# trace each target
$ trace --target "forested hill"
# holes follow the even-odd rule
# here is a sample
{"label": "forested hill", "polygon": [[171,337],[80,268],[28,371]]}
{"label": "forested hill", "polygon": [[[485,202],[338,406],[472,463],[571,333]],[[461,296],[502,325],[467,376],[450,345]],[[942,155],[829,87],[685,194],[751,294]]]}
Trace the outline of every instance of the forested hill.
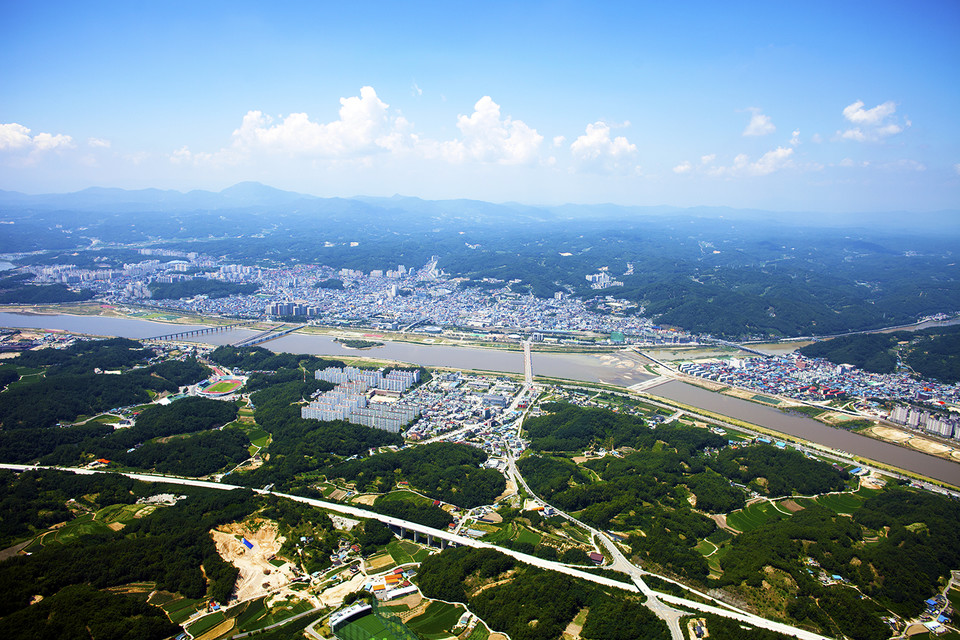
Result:
{"label": "forested hill", "polygon": [[922,377],[936,379],[945,383],[954,383],[960,381],[960,326],[930,328],[916,332],[902,331],[891,333],[844,336],[806,346],[798,351],[808,357],[821,357],[837,364],[850,364],[867,371],[879,373],[891,373],[897,370],[898,356],[906,367]]}

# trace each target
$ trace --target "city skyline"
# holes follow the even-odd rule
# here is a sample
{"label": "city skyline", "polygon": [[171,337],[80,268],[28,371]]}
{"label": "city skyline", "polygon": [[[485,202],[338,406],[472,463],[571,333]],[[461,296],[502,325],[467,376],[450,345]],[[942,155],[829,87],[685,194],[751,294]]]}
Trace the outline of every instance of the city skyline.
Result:
{"label": "city skyline", "polygon": [[0,189],[37,193],[75,191],[89,186],[218,190],[246,179],[323,197],[411,195],[432,199],[461,198],[541,204],[614,202],[627,205],[726,206],[788,211],[928,211],[956,209],[960,198],[960,129],[954,116],[960,101],[950,64],[959,57],[960,7],[933,1],[913,8],[893,3],[729,8],[700,4],[679,9],[606,3],[588,8],[566,3],[490,4],[453,14],[443,5],[336,7],[289,3],[270,11],[251,3],[152,6],[100,5],[94,10],[59,3],[11,6],[1,32]]}

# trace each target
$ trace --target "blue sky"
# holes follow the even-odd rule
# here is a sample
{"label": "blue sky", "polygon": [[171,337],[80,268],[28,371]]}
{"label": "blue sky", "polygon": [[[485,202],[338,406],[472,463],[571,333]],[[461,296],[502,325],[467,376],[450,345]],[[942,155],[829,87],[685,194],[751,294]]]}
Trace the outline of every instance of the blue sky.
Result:
{"label": "blue sky", "polygon": [[487,2],[483,3],[217,3],[6,3],[0,31],[0,188],[31,193],[69,191],[95,186],[221,189],[246,179],[321,196],[402,195],[550,204],[566,202],[745,207],[787,211],[923,211],[960,208],[960,2],[858,2],[666,3]]}

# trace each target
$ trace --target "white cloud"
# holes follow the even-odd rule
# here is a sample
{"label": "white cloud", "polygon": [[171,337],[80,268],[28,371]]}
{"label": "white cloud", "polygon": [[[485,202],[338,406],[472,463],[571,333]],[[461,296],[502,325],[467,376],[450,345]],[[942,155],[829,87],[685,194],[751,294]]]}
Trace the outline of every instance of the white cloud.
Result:
{"label": "white cloud", "polygon": [[111,147],[111,143],[109,140],[98,138],[92,137],[87,139],[87,146],[95,148],[107,148]]}
{"label": "white cloud", "polygon": [[743,132],[742,136],[760,136],[767,135],[774,132],[777,128],[773,124],[769,116],[763,114],[759,108],[751,108],[748,110],[752,112],[751,120]]}
{"label": "white cloud", "polygon": [[636,155],[637,147],[621,135],[611,139],[610,134],[610,127],[602,121],[587,125],[585,134],[580,136],[571,144],[570,149],[574,159],[581,168],[596,171],[610,173],[621,172],[638,169],[633,164],[633,159]]}
{"label": "white cloud", "polygon": [[714,162],[716,158],[716,154],[710,154],[701,156],[701,164],[705,165]]}
{"label": "white cloud", "polygon": [[418,86],[416,82],[413,82],[412,87],[412,91],[413,95],[418,97],[422,96],[423,92],[421,88]]}
{"label": "white cloud", "polygon": [[855,126],[837,133],[843,139],[864,142],[871,141],[875,142],[900,133],[912,123],[906,119],[903,126],[893,120],[896,110],[896,104],[891,101],[886,102],[869,109],[864,109],[864,103],[859,100],[844,108],[842,113],[845,119]]}
{"label": "white cloud", "polygon": [[796,146],[800,144],[800,130],[794,130],[791,138],[790,143],[792,146]]}
{"label": "white cloud", "polygon": [[72,136],[61,134],[39,133],[33,136],[30,135],[31,129],[17,123],[0,124],[0,150],[24,150],[34,152],[40,152],[58,149],[74,148]]}
{"label": "white cloud", "polygon": [[230,146],[213,153],[201,152],[195,153],[184,147],[172,153],[169,158],[175,163],[212,164],[234,164],[253,154],[282,154],[292,156],[313,156],[333,159],[362,157],[387,151],[396,151],[413,145],[416,139],[408,133],[409,124],[402,116],[391,117],[388,112],[389,105],[380,100],[372,87],[366,86],[361,89],[360,96],[340,98],[339,119],[326,123],[313,122],[307,113],[293,113],[276,120],[258,110],[251,110],[244,115],[240,127],[233,132],[233,142]]}
{"label": "white cloud", "polygon": [[716,176],[728,176],[732,177],[753,176],[765,176],[793,165],[792,156],[795,149],[783,147],[778,147],[777,149],[769,151],[762,156],[755,162],[751,162],[749,157],[745,154],[740,154],[735,157],[732,165],[727,167],[720,166],[709,169],[708,174]]}
{"label": "white cloud", "polygon": [[[507,164],[521,164],[533,162],[538,157],[540,146],[544,138],[535,130],[520,120],[514,120],[510,117],[501,118],[500,107],[490,96],[483,96],[474,106],[474,111],[470,116],[458,115],[457,126],[463,136],[458,140],[446,141],[439,144],[439,154],[452,163],[460,163],[471,160],[481,162]],[[433,154],[428,150],[428,156]]]}
{"label": "white cloud", "polygon": [[566,139],[566,137],[562,135],[558,135],[553,138],[553,146],[556,147],[560,147],[565,143]]}
{"label": "white cloud", "polygon": [[896,110],[895,104],[891,101],[886,102],[870,109],[863,109],[864,105],[862,101],[858,100],[843,109],[843,114],[846,119],[852,123],[866,125],[877,125],[889,116],[894,114]]}
{"label": "white cloud", "polygon": [[692,164],[688,161],[683,161],[678,165],[673,168],[673,172],[677,174],[684,174],[688,173],[693,169]]}

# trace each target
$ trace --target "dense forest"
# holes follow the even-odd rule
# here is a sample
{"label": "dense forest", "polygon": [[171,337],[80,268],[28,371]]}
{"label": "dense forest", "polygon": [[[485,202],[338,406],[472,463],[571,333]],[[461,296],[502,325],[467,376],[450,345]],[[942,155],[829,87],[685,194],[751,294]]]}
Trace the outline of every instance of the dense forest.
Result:
{"label": "dense forest", "polygon": [[540,640],[546,638],[559,638],[569,622],[584,608],[590,609],[581,637],[593,640],[632,640],[638,638],[653,640],[667,640],[670,636],[667,626],[641,603],[638,596],[611,589],[602,588],[590,582],[520,564],[511,558],[493,550],[463,547],[449,549],[424,559],[416,578],[417,585],[427,597],[464,603],[494,630],[506,633],[515,640]]}
{"label": "dense forest", "polygon": [[[16,366],[45,369],[42,376],[35,381],[5,390],[0,396],[0,422],[4,435],[11,430],[38,430],[54,426],[62,421],[73,421],[82,416],[91,416],[121,406],[150,402],[150,392],[177,392],[181,386],[202,380],[208,373],[208,369],[192,358],[148,364],[154,356],[153,350],[143,348],[140,342],[119,338],[106,340],[80,341],[65,349],[45,349],[24,352],[8,362]],[[94,370],[121,372],[117,375],[97,374]],[[4,446],[0,436],[0,452]]]}
{"label": "dense forest", "polygon": [[172,299],[191,298],[199,295],[203,295],[209,298],[221,298],[239,295],[249,295],[255,293],[260,287],[255,284],[242,284],[206,279],[196,279],[170,283],[150,282],[149,289],[154,299]]}
{"label": "dense forest", "polygon": [[[238,408],[233,404],[201,398],[187,398],[166,406],[152,405],[142,411],[133,427],[116,430],[110,425],[96,422],[53,428],[61,420],[70,420],[138,402],[150,402],[149,390],[176,391],[181,385],[195,382],[207,375],[208,370],[194,359],[170,360],[149,364],[143,362],[155,354],[133,340],[112,340],[80,342],[65,350],[48,349],[26,352],[13,361],[24,359],[32,366],[46,367],[43,378],[0,393],[0,416],[4,422],[0,435],[0,460],[11,462],[40,461],[45,464],[76,465],[103,458],[131,467],[192,476],[205,475],[248,458],[249,440],[238,429],[212,430],[235,420]],[[92,371],[101,367],[115,367],[123,371],[120,375],[97,374]]]}
{"label": "dense forest", "polygon": [[356,482],[360,490],[389,491],[401,480],[408,480],[413,488],[432,498],[467,508],[490,504],[504,491],[506,485],[503,475],[494,469],[479,468],[488,457],[483,451],[465,444],[439,442],[392,452],[382,453],[374,457],[347,462],[332,467],[326,472],[330,478],[342,478],[349,482]]}
{"label": "dense forest", "polygon": [[[190,598],[209,597],[224,602],[232,590],[238,570],[220,557],[208,532],[214,527],[241,519],[261,506],[262,499],[247,491],[211,491],[177,486],[174,491],[189,496],[175,505],[158,509],[144,517],[130,521],[121,530],[81,535],[69,542],[44,545],[28,556],[15,556],[0,564],[0,615],[5,617],[27,608],[35,596],[44,596],[44,601],[72,586],[85,585],[100,589],[144,581],[155,582],[158,589],[168,590]],[[10,513],[20,514],[21,523],[5,528],[9,535],[21,535],[27,531],[35,531],[46,523],[24,512],[71,497],[95,507],[129,503],[139,497],[172,491],[169,486],[149,484],[111,476],[80,477],[70,473],[39,471],[3,475],[3,500]],[[55,624],[64,617],[61,611],[71,611],[75,604],[68,590],[61,605],[53,598],[48,624]],[[127,602],[106,598],[104,606],[126,611],[129,616],[140,616],[141,612]],[[42,625],[42,618],[22,613],[17,619],[30,620],[29,625]]]}

